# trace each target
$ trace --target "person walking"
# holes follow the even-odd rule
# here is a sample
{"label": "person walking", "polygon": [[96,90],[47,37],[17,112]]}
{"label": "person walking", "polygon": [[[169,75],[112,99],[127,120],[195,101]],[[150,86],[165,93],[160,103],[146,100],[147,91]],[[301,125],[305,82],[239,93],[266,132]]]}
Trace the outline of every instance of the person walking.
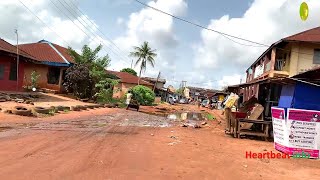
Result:
{"label": "person walking", "polygon": [[133,95],[131,92],[131,90],[129,90],[126,96],[126,102],[127,108],[129,106],[131,99]]}

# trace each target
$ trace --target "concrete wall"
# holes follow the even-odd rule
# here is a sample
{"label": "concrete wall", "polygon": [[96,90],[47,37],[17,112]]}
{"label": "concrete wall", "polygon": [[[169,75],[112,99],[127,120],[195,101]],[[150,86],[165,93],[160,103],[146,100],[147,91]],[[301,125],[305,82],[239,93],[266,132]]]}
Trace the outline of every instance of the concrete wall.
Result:
{"label": "concrete wall", "polygon": [[303,43],[292,43],[290,62],[289,69],[290,69],[289,73],[290,77],[313,68],[319,66],[320,64],[313,64],[314,49],[320,49],[320,45],[319,44]]}
{"label": "concrete wall", "polygon": [[[0,55],[0,66],[1,64],[4,68],[4,72],[3,77],[4,78],[0,79],[0,90],[5,91],[16,91],[17,89],[17,81],[11,80],[9,80],[10,71],[11,63],[12,62],[16,63],[16,58],[14,57],[4,55]],[[20,60],[19,63],[19,73],[18,82],[19,80],[18,87],[18,91],[23,91],[23,80],[24,68],[26,63],[24,61]]]}
{"label": "concrete wall", "polygon": [[[114,91],[113,96],[115,98],[120,98],[124,97],[124,96],[127,92],[130,89],[135,86],[137,86],[137,84],[136,84],[120,83],[114,87]],[[152,90],[153,87],[151,86],[145,86],[148,87]]]}

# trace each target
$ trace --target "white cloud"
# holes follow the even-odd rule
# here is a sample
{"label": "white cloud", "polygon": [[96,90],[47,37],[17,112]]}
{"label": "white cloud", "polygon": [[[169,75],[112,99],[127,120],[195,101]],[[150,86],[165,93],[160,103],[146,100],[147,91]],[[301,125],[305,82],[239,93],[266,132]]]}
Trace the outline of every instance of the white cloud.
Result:
{"label": "white cloud", "polygon": [[[97,33],[97,28],[87,20],[88,16],[84,15],[67,18],[52,5],[49,1],[43,0],[21,1],[44,22],[39,21],[36,16],[31,13],[17,0],[4,0],[0,2],[0,19],[1,25],[0,27],[1,37],[13,43],[15,42],[15,35],[13,30],[17,28],[19,32],[19,43],[29,43],[36,42],[42,39],[45,39],[52,42],[66,47],[69,45],[75,49],[79,50],[85,44],[93,45],[95,46],[101,42],[109,44],[105,39],[94,37],[93,33]],[[64,11],[68,11],[63,6],[59,8]],[[84,31],[91,37],[89,37],[82,31]],[[60,6],[56,1],[56,5]]]}
{"label": "white cloud", "polygon": [[[148,67],[145,76],[156,76],[160,70],[168,71],[172,71],[176,70],[176,66],[173,57],[175,56],[174,53],[175,47],[177,47],[179,41],[174,32],[174,27],[173,18],[165,15],[146,7],[137,12],[132,13],[129,17],[127,24],[127,29],[126,34],[115,39],[115,43],[119,46],[123,48],[127,52],[132,51],[132,46],[140,46],[144,41],[148,41],[151,47],[157,50],[156,67],[153,69],[152,67]],[[148,5],[165,11],[179,16],[183,16],[186,12],[187,8],[187,3],[183,0],[158,0],[148,2]],[[125,64],[121,63],[113,63],[112,67],[119,69],[124,68],[129,66],[129,63]],[[135,70],[139,70],[137,67]]]}
{"label": "white cloud", "polygon": [[219,87],[226,87],[224,86],[239,84],[241,81],[241,77],[242,79],[241,75],[237,74],[233,75],[222,76],[224,77],[220,80],[218,82]]}
{"label": "white cloud", "polygon": [[[270,0],[255,0],[241,18],[230,18],[229,15],[225,15],[217,19],[212,19],[207,27],[240,37],[270,45],[282,38],[319,25],[320,7],[320,1],[305,1],[308,3],[310,11],[308,20],[305,22],[300,21],[299,13],[300,1],[284,0],[279,0],[270,2]],[[201,34],[201,41],[193,46],[194,52],[194,57],[193,61],[194,65],[198,71],[214,72],[215,76],[222,77],[218,84],[219,87],[225,86],[229,84],[239,83],[240,78],[240,74],[245,73],[246,68],[255,61],[266,48],[248,47],[239,45],[216,33],[202,29]],[[250,43],[233,39],[246,45]]]}

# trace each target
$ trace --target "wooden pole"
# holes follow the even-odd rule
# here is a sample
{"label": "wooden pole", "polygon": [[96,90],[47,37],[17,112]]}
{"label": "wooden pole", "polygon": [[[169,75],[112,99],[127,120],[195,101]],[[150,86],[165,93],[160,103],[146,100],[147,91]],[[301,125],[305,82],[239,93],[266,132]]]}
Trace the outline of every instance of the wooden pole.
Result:
{"label": "wooden pole", "polygon": [[159,70],[159,73],[153,88],[153,91],[155,91],[155,88],[158,81],[160,77],[161,72]]}

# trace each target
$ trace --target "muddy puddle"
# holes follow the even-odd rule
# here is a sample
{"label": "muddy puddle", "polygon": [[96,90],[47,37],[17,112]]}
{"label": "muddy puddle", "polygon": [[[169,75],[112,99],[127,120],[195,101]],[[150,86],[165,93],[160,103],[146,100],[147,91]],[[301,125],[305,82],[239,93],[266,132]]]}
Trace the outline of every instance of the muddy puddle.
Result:
{"label": "muddy puddle", "polygon": [[203,113],[187,112],[183,112],[181,113],[175,113],[167,115],[166,114],[167,119],[174,120],[180,120],[184,121],[185,120],[200,121],[204,120],[204,118],[202,114]]}
{"label": "muddy puddle", "polygon": [[[173,124],[178,124],[182,123],[188,126],[193,126],[199,123],[200,122],[205,120],[205,117],[203,113],[193,112],[174,112],[176,113],[164,114],[159,114],[145,113],[147,114],[155,116],[162,117],[163,119],[162,124],[158,125],[158,127],[167,127],[172,125]],[[155,126],[149,122],[148,125],[144,125],[147,126]]]}

